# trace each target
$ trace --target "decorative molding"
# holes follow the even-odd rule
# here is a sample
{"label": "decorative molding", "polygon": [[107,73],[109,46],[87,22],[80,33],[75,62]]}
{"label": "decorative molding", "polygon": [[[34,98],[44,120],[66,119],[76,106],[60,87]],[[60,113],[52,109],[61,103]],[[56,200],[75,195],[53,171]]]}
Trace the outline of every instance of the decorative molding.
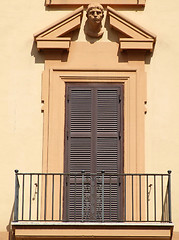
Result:
{"label": "decorative molding", "polygon": [[135,39],[125,38],[121,38],[120,41],[120,49],[121,51],[126,50],[146,50],[153,51],[154,45],[154,40],[152,39]]}
{"label": "decorative molding", "polygon": [[59,38],[49,39],[39,38],[35,41],[37,41],[37,46],[38,50],[43,49],[68,49],[70,48],[71,38]]}
{"label": "decorative molding", "polygon": [[153,51],[155,42],[156,40],[156,36],[135,23],[122,15],[110,7],[108,5],[107,10],[107,14],[109,17],[110,26],[115,29],[115,30],[120,32],[127,37],[121,37],[119,38],[120,48],[121,51],[126,50],[148,50]]}
{"label": "decorative molding", "polygon": [[80,7],[70,14],[54,23],[47,27],[43,29],[34,35],[35,41],[37,42],[37,46],[38,50],[45,49],[69,49],[70,45],[71,39],[70,37],[64,37],[64,35],[75,30],[80,28],[82,18],[83,14],[83,7]]}
{"label": "decorative molding", "polygon": [[59,77],[63,80],[84,80],[84,78],[86,82],[86,80],[90,80],[92,83],[92,80],[96,81],[101,80],[105,80],[103,81],[108,80],[106,81],[111,80],[111,81],[118,80],[116,81],[121,80],[128,80],[129,78],[129,77],[112,76],[87,76],[83,75],[79,76],[71,76],[65,75],[67,76],[61,76]]}
{"label": "decorative molding", "polygon": [[[99,3],[103,5],[108,5],[113,6],[111,5],[120,6],[133,6],[144,7],[146,2],[146,0],[100,0]],[[87,5],[94,2],[93,0],[77,0],[79,1],[73,0],[45,0],[45,5],[48,6],[56,6],[60,5],[67,6],[74,5],[78,6],[83,5]]]}

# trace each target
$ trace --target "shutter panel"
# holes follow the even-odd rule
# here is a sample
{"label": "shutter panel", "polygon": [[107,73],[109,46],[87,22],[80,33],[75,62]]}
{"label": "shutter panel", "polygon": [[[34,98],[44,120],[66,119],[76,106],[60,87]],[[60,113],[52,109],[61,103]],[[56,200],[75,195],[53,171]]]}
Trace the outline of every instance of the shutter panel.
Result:
{"label": "shutter panel", "polygon": [[101,170],[105,170],[105,172],[116,173],[118,172],[119,150],[119,138],[118,134],[119,130],[119,121],[120,117],[119,108],[119,90],[117,89],[102,89],[97,90],[97,171],[100,172]]}
{"label": "shutter panel", "polygon": [[91,162],[91,138],[87,137],[71,137],[70,156],[70,173],[75,173],[80,172],[81,174],[81,170],[85,170],[86,172],[90,172]]}
{"label": "shutter panel", "polygon": [[[119,170],[118,168],[119,156],[119,138],[118,134],[119,130],[120,115],[119,102],[119,89],[118,88],[114,89],[98,89],[97,92],[97,154],[96,163],[98,172],[105,171],[105,173],[117,174]],[[110,177],[105,176],[104,185],[104,217],[105,221],[117,221],[118,217],[118,181],[117,176],[114,175]],[[101,195],[100,191],[98,194]]]}
{"label": "shutter panel", "polygon": [[91,132],[91,90],[79,90],[71,89],[70,94],[70,104],[71,112],[70,114],[71,118],[71,122],[70,127],[71,133],[76,133],[80,132],[82,133]]}
{"label": "shutter panel", "polygon": [[101,172],[103,170],[107,173],[117,173],[118,157],[118,138],[116,137],[98,137],[97,140],[97,172]]}
{"label": "shutter panel", "polygon": [[70,119],[68,127],[69,127],[69,143],[68,141],[69,146],[68,148],[70,152],[69,161],[70,159],[69,169],[70,173],[74,173],[80,172],[81,174],[81,170],[85,170],[86,172],[90,172],[91,168],[91,121],[92,117],[91,108],[91,90],[89,89],[70,89],[69,102],[69,119]]}
{"label": "shutter panel", "polygon": [[117,89],[115,90],[106,89],[100,90],[101,89],[97,90],[97,108],[98,106],[97,113],[97,131],[98,133],[103,132],[103,133],[106,132],[116,133],[118,129],[118,91]]}
{"label": "shutter panel", "polygon": [[[68,138],[68,149],[69,173],[81,173],[82,169],[89,173],[91,172],[91,127],[92,115],[91,108],[92,104],[91,99],[92,92],[91,89],[70,88],[69,91],[69,118],[68,127],[69,131]],[[68,220],[70,221],[81,221],[82,215],[82,177],[73,175],[69,177],[69,197]],[[90,199],[89,202],[90,205]]]}

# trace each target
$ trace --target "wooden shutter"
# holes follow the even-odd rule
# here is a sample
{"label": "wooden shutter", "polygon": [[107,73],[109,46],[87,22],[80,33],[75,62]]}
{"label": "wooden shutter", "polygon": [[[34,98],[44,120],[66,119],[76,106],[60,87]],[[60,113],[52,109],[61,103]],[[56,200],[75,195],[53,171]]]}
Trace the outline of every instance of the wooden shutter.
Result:
{"label": "wooden shutter", "polygon": [[[123,100],[121,103],[123,86],[122,85],[108,84],[100,85],[102,84],[67,84],[66,119],[66,172],[75,173],[81,173],[82,169],[87,173],[95,173],[100,172],[103,170],[108,173],[116,174],[123,171],[122,147],[121,142],[122,142],[123,124],[122,125],[123,114],[122,108]],[[86,221],[100,221],[101,219],[100,205],[101,199],[101,179],[99,178],[85,177],[85,210],[84,215]],[[118,181],[117,177],[112,176],[105,178],[105,184],[104,188],[105,196],[104,200],[105,212],[105,220],[116,221],[119,217],[120,212],[119,205],[119,200],[121,200]],[[67,196],[68,204],[68,220],[76,221],[81,220],[82,208],[82,179],[78,176],[71,176],[68,180]]]}
{"label": "wooden shutter", "polygon": [[119,130],[120,122],[119,99],[119,88],[115,89],[97,89],[97,158],[96,156],[97,171],[105,170],[105,172],[115,173],[119,172],[118,166],[120,149],[119,148],[119,136],[120,128]]}
{"label": "wooden shutter", "polygon": [[[89,173],[91,172],[91,135],[92,125],[91,127],[92,121],[92,93],[91,89],[75,88],[68,88],[68,95],[67,106],[68,110],[67,137],[68,138],[67,143],[67,155],[68,159],[67,160],[68,168],[67,172],[74,173],[81,173],[81,170],[84,170]],[[68,180],[68,200],[69,198],[68,205],[68,213],[67,213],[69,221],[81,221],[82,213],[82,180],[81,176],[70,176]]]}
{"label": "wooden shutter", "polygon": [[91,89],[81,89],[69,88],[69,98],[68,102],[69,108],[69,113],[68,117],[69,117],[68,127],[67,132],[68,130],[68,155],[69,167],[68,171],[71,173],[76,172],[74,173],[80,172],[84,169],[87,173],[91,171],[91,131],[92,125],[91,127],[92,121],[92,93]]}
{"label": "wooden shutter", "polygon": [[[102,89],[97,89],[97,149],[96,164],[97,172],[103,170],[107,173],[117,174],[119,172],[119,168],[118,164],[120,161],[120,148],[119,144],[120,144],[119,140],[120,124],[120,112],[119,99],[120,93],[119,88],[104,88]],[[105,176],[104,185],[104,217],[105,221],[116,221],[118,218],[118,178],[114,176],[110,178]],[[101,194],[99,191],[99,196]],[[97,196],[98,199],[98,193]]]}

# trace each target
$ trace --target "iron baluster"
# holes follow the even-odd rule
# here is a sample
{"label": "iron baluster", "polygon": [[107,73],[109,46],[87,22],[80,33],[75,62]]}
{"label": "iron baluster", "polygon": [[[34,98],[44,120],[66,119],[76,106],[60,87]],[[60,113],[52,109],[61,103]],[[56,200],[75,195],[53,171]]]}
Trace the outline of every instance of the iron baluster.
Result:
{"label": "iron baluster", "polygon": [[14,212],[14,220],[15,222],[18,221],[18,214],[19,200],[19,188],[18,173],[20,171],[16,170],[15,171],[15,197]]}

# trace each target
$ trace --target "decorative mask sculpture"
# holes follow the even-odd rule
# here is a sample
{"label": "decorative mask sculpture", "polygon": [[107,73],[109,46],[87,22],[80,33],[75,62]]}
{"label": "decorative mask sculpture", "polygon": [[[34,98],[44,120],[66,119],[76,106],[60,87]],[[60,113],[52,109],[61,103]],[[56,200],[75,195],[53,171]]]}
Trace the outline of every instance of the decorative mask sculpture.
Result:
{"label": "decorative mask sculpture", "polygon": [[98,3],[92,3],[88,5],[87,10],[87,15],[86,13],[87,19],[85,28],[85,32],[88,36],[93,37],[98,37],[102,36],[103,32],[104,32],[102,28],[102,23],[101,23],[104,16],[104,8]]}

